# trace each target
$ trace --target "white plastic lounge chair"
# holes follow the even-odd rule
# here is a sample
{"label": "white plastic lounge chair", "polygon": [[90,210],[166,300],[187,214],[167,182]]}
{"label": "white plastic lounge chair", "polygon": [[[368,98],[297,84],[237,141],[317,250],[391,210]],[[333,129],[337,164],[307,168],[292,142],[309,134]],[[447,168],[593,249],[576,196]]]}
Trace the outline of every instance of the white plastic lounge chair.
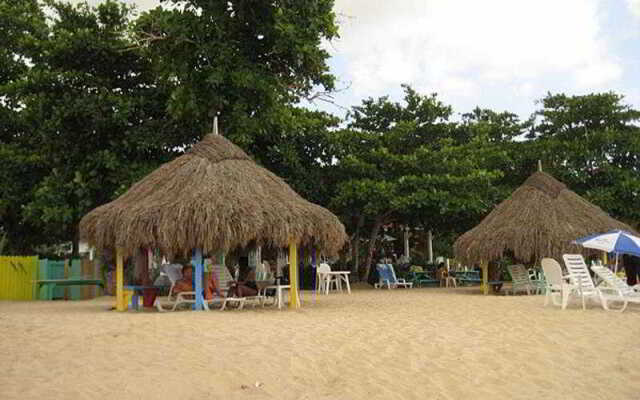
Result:
{"label": "white plastic lounge chair", "polygon": [[378,273],[378,279],[379,277],[378,283],[374,283],[374,288],[378,289],[383,287],[386,285],[388,289],[395,288],[395,286],[392,286],[393,277],[388,269],[386,264],[377,264],[376,269]]}
{"label": "white plastic lounge chair", "polygon": [[524,291],[529,295],[530,295],[532,291],[536,290],[531,283],[527,269],[523,265],[517,264],[519,265],[512,265],[506,266],[512,279],[512,283],[511,294],[515,296],[515,292]]}
{"label": "white plastic lounge chair", "polygon": [[589,299],[601,302],[600,292],[596,288],[590,275],[582,254],[564,254],[563,259],[568,272],[569,281],[572,286],[567,294],[563,299],[563,303],[562,308],[565,309],[570,297],[575,295],[581,297],[583,309],[586,309],[586,300]]}
{"label": "white plastic lounge chair", "polygon": [[[224,310],[226,303],[233,304],[237,304],[239,309],[241,309],[248,304],[254,306],[260,305],[260,306],[264,307],[266,300],[270,297],[266,296],[266,291],[259,287],[258,294],[254,296],[249,296],[241,298],[237,297],[226,297],[227,300],[223,304],[221,310]],[[228,268],[220,264],[214,264],[212,267],[212,273],[215,273],[223,292],[228,293],[229,283],[234,281],[234,280]],[[260,276],[256,270],[256,281],[264,281],[266,274],[260,274]]]}
{"label": "white plastic lounge chair", "polygon": [[618,277],[609,269],[603,266],[592,266],[591,269],[603,282],[603,284],[597,287],[601,297],[602,306],[606,310],[611,310],[609,307],[609,302],[623,302],[623,307],[615,311],[623,312],[629,303],[640,303],[640,292],[631,287],[623,280]]}
{"label": "white plastic lounge chair", "polygon": [[574,287],[568,283],[569,277],[562,275],[562,269],[560,264],[555,259],[549,258],[542,258],[541,264],[546,283],[545,290],[546,293],[544,306],[548,305],[550,300],[555,306],[562,306],[565,302],[564,298],[569,295],[569,293]]}
{"label": "white plastic lounge chair", "polygon": [[406,282],[405,279],[397,279],[395,272],[391,264],[377,264],[376,267],[379,277],[379,282],[373,285],[377,289],[383,287],[386,285],[388,289],[400,287],[410,288],[414,287],[412,282]]}
{"label": "white plastic lounge chair", "polygon": [[387,265],[391,272],[394,281],[397,287],[413,288],[413,282],[407,282],[404,278],[398,279],[395,273],[395,271],[392,264],[387,264]]}

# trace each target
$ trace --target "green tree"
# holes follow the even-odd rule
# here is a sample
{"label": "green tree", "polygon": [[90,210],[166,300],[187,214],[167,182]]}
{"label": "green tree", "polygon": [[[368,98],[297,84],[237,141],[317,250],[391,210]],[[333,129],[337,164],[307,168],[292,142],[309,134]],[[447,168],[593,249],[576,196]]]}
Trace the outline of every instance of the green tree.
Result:
{"label": "green tree", "polygon": [[21,210],[21,219],[40,228],[53,241],[74,239],[74,252],[77,252],[77,225],[81,217],[89,210],[108,201],[127,188],[130,183],[170,156],[175,146],[182,143],[174,134],[181,122],[165,119],[165,107],[170,91],[165,83],[156,81],[150,61],[133,48],[126,32],[132,9],[110,0],[93,9],[85,4],[75,6],[55,1],[47,1],[46,5],[51,9],[47,34],[35,41],[31,66],[2,87],[2,95],[10,99],[14,112],[18,112],[21,126],[10,133],[7,141],[18,147],[14,154],[23,158],[22,166],[33,164],[35,156],[41,169],[36,182],[29,182],[31,196]]}
{"label": "green tree", "polygon": [[577,96],[567,96],[563,94],[548,94],[540,103],[542,108],[535,113],[536,123],[531,127],[529,137],[534,139],[526,145],[528,151],[519,153],[519,163],[533,164],[535,158],[543,160],[543,166],[568,185],[571,189],[584,196],[615,216],[633,224],[640,223],[640,209],[637,205],[640,199],[640,112],[625,104],[623,96],[609,92]]}
{"label": "green tree", "polygon": [[46,37],[47,29],[45,17],[36,0],[20,0],[16,1],[0,0],[0,36],[4,42],[0,50],[0,159],[2,163],[0,170],[0,231],[4,232],[4,252],[18,254],[27,252],[29,240],[41,240],[43,236],[39,227],[24,220],[22,216],[23,207],[29,200],[36,182],[46,171],[40,164],[40,157],[29,149],[21,147],[18,141],[25,127],[20,114],[21,104],[14,98],[7,95],[7,87],[20,79],[31,67],[33,60],[37,59],[39,53],[37,43]]}
{"label": "green tree", "polygon": [[[498,135],[491,129],[481,129],[469,121],[463,130],[457,123],[449,121],[453,110],[437,99],[436,95],[424,96],[405,85],[404,103],[393,103],[386,97],[365,100],[361,106],[354,107],[348,129],[336,133],[339,184],[331,206],[350,220],[358,220],[358,226],[370,229],[367,258],[360,272],[362,280],[368,278],[381,226],[391,222],[396,222],[449,232],[464,226],[489,210],[503,194],[493,183],[503,175],[496,167],[504,164],[507,154],[494,143],[496,138],[509,137],[509,131]],[[352,237],[357,244],[359,231]]]}
{"label": "green tree", "polygon": [[285,142],[285,137],[274,138],[274,133],[296,125],[290,121],[291,113],[303,113],[289,108],[303,97],[311,97],[319,87],[330,91],[335,84],[326,62],[330,55],[320,46],[322,40],[330,40],[338,35],[332,0],[306,1],[277,0],[268,2],[257,0],[230,1],[222,0],[167,0],[174,7],[170,9],[157,8],[142,15],[136,22],[135,30],[138,45],[152,60],[160,79],[179,83],[172,89],[167,109],[175,117],[188,120],[198,134],[188,136],[192,142],[200,138],[208,129],[215,115],[219,115],[221,128],[225,135],[262,161],[265,148]]}

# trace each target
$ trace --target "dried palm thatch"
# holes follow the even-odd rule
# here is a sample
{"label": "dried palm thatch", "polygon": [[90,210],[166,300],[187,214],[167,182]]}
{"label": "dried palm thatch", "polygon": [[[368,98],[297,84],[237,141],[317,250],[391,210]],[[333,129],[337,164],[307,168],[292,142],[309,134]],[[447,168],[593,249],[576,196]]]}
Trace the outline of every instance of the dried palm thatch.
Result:
{"label": "dried palm thatch", "polygon": [[130,256],[140,247],[158,248],[168,256],[187,255],[191,249],[201,248],[206,254],[221,250],[225,252],[253,243],[276,247],[286,247],[292,239],[300,245],[312,245],[329,255],[335,255],[347,239],[344,227],[337,217],[326,209],[303,199],[276,175],[258,165],[241,149],[222,136],[211,133],[183,155],[163,165],[140,181],[118,198],[89,212],[80,222],[80,237],[99,248],[122,248],[125,256]]}
{"label": "dried palm thatch", "polygon": [[458,238],[453,246],[456,259],[469,264],[492,261],[501,258],[505,252],[510,250],[515,258],[523,262],[539,261],[542,257],[553,257],[560,260],[563,253],[582,253],[585,249],[570,242],[586,235],[617,229],[622,229],[633,232],[631,227],[611,217],[601,209],[579,196],[548,174],[543,172],[536,172],[531,176],[508,198],[501,203],[478,225]]}

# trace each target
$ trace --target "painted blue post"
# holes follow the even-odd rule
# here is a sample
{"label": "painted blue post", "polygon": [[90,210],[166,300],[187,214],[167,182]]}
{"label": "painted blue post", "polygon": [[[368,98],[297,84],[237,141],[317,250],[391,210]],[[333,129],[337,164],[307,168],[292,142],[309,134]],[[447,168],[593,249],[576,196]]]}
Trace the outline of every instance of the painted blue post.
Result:
{"label": "painted blue post", "polygon": [[139,306],[139,301],[138,292],[135,288],[134,291],[134,293],[131,299],[131,302],[130,307],[134,310],[138,310]]}
{"label": "painted blue post", "polygon": [[316,283],[317,275],[316,255],[316,251],[315,247],[312,247],[311,253],[312,271],[312,288],[314,296],[313,297],[313,301],[315,305],[316,288],[317,282]]}
{"label": "painted blue post", "polygon": [[203,301],[203,284],[202,280],[203,274],[203,258],[201,249],[197,249],[193,251],[193,255],[191,261],[192,265],[195,267],[194,276],[194,280],[195,296],[196,302],[194,305],[195,310],[204,310]]}
{"label": "painted blue post", "polygon": [[[299,250],[299,265],[298,283],[298,287],[301,291],[302,289],[303,278],[304,270],[304,261],[305,263],[304,256],[304,248],[301,246]],[[300,293],[300,299],[302,302],[302,293]]]}

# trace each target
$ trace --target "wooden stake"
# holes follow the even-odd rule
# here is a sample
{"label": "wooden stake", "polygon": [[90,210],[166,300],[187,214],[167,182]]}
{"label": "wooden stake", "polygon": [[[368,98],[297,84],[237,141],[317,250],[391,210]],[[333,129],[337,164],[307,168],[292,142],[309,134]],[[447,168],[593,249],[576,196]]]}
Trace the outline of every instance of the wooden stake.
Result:
{"label": "wooden stake", "polygon": [[481,266],[483,274],[483,291],[484,295],[488,295],[488,287],[489,289],[488,280],[488,265],[486,262],[482,262]]}

